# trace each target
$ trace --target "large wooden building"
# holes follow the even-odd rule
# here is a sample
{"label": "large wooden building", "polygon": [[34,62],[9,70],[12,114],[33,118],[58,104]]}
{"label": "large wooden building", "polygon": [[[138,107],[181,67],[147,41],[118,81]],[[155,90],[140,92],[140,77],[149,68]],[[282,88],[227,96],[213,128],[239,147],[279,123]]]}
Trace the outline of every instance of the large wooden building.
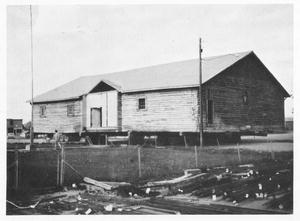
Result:
{"label": "large wooden building", "polygon": [[[198,113],[199,93],[199,59],[188,60],[115,73],[81,77],[38,96],[34,98],[33,103],[34,118],[33,123],[35,133],[53,133],[55,129],[63,133],[76,135],[85,130],[89,133],[101,135],[108,133],[124,133],[128,132],[148,134],[184,134],[193,136],[199,132]],[[238,136],[242,134],[256,134],[268,131],[284,129],[284,99],[290,95],[286,91],[254,53],[255,52],[245,52],[205,58],[203,60],[203,83],[202,92],[203,124],[204,134],[234,134]]]}

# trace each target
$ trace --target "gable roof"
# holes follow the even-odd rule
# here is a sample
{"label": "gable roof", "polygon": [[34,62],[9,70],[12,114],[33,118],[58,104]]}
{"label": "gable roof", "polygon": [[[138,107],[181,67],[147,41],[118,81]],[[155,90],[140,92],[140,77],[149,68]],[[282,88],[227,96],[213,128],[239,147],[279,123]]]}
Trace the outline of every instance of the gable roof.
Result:
{"label": "gable roof", "polygon": [[[164,64],[147,67],[125,71],[107,74],[95,75],[81,77],[35,97],[33,103],[66,100],[79,98],[83,95],[87,94],[102,81],[123,93],[154,90],[180,88],[195,87],[199,86],[199,59],[193,59],[189,60]],[[249,50],[248,52],[244,52],[204,58],[202,64],[202,82],[204,83],[220,73],[240,60],[253,52]]]}

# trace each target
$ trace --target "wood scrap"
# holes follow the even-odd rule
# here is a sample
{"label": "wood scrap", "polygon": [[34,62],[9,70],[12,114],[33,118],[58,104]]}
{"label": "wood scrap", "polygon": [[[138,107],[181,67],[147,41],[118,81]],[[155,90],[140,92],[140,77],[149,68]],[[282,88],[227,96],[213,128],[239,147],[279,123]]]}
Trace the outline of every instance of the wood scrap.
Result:
{"label": "wood scrap", "polygon": [[192,174],[186,174],[184,175],[179,177],[173,178],[175,179],[165,180],[160,181],[148,182],[146,185],[146,187],[156,186],[169,185],[178,183],[183,181],[187,179],[187,178],[192,176]]}
{"label": "wood scrap", "polygon": [[192,174],[193,175],[201,173],[201,169],[185,169],[184,171],[184,175],[188,174]]}
{"label": "wood scrap", "polygon": [[108,190],[109,191],[113,189],[114,188],[110,185],[103,182],[98,181],[87,177],[84,177],[83,180],[84,182],[89,183],[102,188],[105,190]]}

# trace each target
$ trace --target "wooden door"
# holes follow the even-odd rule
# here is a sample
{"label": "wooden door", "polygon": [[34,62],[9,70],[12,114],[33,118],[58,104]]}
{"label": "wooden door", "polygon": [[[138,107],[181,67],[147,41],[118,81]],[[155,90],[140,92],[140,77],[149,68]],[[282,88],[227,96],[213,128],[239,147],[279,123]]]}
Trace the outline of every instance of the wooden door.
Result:
{"label": "wooden door", "polygon": [[102,127],[102,108],[91,108],[90,117],[90,124],[91,128],[98,128]]}

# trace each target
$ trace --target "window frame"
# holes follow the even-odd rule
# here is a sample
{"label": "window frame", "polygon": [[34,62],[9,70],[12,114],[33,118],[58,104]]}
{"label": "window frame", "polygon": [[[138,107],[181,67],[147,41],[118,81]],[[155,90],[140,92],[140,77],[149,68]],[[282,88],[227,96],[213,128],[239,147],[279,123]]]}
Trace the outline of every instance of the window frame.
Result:
{"label": "window frame", "polygon": [[[139,111],[143,111],[147,110],[147,108],[146,97],[139,97],[137,100],[137,110]],[[140,100],[144,100],[144,108],[140,108]]]}
{"label": "window frame", "polygon": [[[67,104],[67,116],[70,117],[74,117],[75,115],[75,104],[73,103],[69,103],[71,104]],[[70,107],[71,109],[73,111],[70,111]]]}
{"label": "window frame", "polygon": [[46,105],[40,105],[39,108],[39,112],[40,118],[46,118],[46,109],[47,111]]}

